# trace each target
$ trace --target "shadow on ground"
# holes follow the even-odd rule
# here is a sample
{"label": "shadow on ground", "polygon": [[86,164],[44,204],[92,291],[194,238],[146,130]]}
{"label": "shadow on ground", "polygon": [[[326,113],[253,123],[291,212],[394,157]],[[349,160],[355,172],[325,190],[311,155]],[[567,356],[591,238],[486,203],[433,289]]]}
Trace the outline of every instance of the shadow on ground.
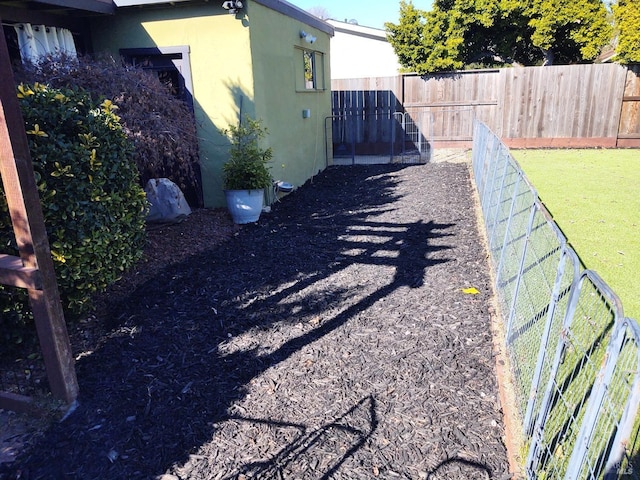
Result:
{"label": "shadow on ground", "polygon": [[[329,478],[366,443],[378,427],[380,413],[375,397],[366,395],[320,425],[269,418],[252,418],[233,406],[246,395],[249,384],[266,371],[334,331],[396,290],[421,288],[427,269],[448,260],[442,241],[453,235],[454,223],[439,223],[398,211],[393,222],[374,219],[393,211],[404,194],[396,174],[404,168],[424,168],[389,165],[331,168],[275,206],[258,224],[244,227],[231,241],[170,267],[103,313],[109,324],[109,333],[92,352],[85,352],[76,364],[81,394],[77,410],[64,421],[53,425],[22,453],[3,478],[154,478],[167,472],[175,474],[199,459],[198,450],[211,439],[222,421],[264,423],[290,431],[288,443],[245,462],[234,471],[211,478],[277,478],[288,471],[291,479],[305,471],[305,478]],[[354,290],[333,283],[329,278],[342,275],[356,276],[358,265],[381,267],[378,277],[362,277],[363,296],[354,296]],[[264,337],[274,340],[269,344],[255,340]]]}

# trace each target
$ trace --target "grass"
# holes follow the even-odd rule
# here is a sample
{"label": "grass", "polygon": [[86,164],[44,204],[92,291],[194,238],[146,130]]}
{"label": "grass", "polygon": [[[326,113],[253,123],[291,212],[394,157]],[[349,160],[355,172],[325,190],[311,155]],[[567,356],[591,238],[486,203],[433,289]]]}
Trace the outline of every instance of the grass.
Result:
{"label": "grass", "polygon": [[596,271],[622,300],[625,315],[640,321],[640,214],[640,149],[599,150],[515,150],[511,152],[538,193],[540,198],[566,236],[586,268]]}

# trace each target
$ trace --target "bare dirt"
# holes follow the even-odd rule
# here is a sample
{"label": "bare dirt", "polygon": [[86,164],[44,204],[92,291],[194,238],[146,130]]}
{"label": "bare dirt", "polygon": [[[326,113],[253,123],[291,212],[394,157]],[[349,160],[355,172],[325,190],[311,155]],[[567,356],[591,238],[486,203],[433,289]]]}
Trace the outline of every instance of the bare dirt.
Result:
{"label": "bare dirt", "polygon": [[97,301],[96,313],[71,329],[81,394],[78,408],[63,422],[53,422],[25,441],[14,461],[0,465],[0,479],[259,479],[396,479],[509,479],[490,325],[491,288],[486,257],[477,228],[468,164],[445,162],[425,165],[383,165],[331,167],[282,200],[255,225],[235,227],[223,210],[198,210],[181,224],[151,228],[145,262]]}

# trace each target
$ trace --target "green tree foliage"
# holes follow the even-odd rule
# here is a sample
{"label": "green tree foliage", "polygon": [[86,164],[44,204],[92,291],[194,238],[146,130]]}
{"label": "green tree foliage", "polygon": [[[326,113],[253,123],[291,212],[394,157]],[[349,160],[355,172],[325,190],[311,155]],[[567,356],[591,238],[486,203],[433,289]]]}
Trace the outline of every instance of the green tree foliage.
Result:
{"label": "green tree foliage", "polygon": [[432,11],[427,12],[416,9],[411,2],[400,0],[400,24],[385,23],[389,41],[394,48],[405,71],[411,71],[422,74],[448,70],[481,66],[492,66],[514,63],[529,65],[557,62],[562,63],[583,62],[593,60],[610,38],[611,28],[607,20],[607,12],[601,0],[535,0],[526,3],[513,0],[435,0]]}
{"label": "green tree foliage", "polygon": [[535,46],[541,49],[545,56],[545,62],[549,64],[555,62],[564,64],[594,60],[611,38],[612,30],[604,3],[600,0],[534,0],[524,12],[525,16],[529,19],[529,25],[533,28],[532,41]]}
{"label": "green tree foliage", "polygon": [[616,24],[618,31],[618,41],[616,49],[616,60],[623,64],[640,62],[640,0],[618,0],[617,4],[613,6],[613,11]]}
{"label": "green tree foliage", "polygon": [[392,23],[386,23],[387,36],[396,53],[400,64],[405,71],[418,71],[422,66],[427,64],[429,53],[423,40],[424,34],[426,12],[416,9],[411,2],[408,3],[403,0],[400,3],[400,17],[398,26]]}
{"label": "green tree foliage", "polygon": [[[146,196],[138,182],[138,173],[133,156],[133,146],[124,133],[112,101],[96,102],[83,90],[56,89],[36,83],[19,85],[18,92],[46,226],[63,306],[67,313],[81,313],[88,307],[91,295],[115,281],[141,257],[145,241]],[[5,332],[24,323],[28,311],[26,297],[23,290],[1,287],[0,292],[0,325]],[[18,254],[5,198],[3,194],[0,198],[0,238],[3,253]]]}

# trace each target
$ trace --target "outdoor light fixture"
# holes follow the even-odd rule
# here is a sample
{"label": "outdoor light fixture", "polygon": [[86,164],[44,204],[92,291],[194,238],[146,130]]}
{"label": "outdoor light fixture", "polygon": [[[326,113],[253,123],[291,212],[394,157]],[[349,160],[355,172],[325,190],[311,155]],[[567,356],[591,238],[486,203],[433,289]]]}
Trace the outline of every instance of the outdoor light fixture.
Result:
{"label": "outdoor light fixture", "polygon": [[307,43],[313,44],[317,39],[317,38],[309,33],[308,33],[303,30],[301,30],[300,33],[300,38],[304,39]]}
{"label": "outdoor light fixture", "polygon": [[223,2],[222,7],[227,10],[229,14],[236,14],[239,10],[243,8],[243,4],[242,1],[238,0],[231,0]]}

